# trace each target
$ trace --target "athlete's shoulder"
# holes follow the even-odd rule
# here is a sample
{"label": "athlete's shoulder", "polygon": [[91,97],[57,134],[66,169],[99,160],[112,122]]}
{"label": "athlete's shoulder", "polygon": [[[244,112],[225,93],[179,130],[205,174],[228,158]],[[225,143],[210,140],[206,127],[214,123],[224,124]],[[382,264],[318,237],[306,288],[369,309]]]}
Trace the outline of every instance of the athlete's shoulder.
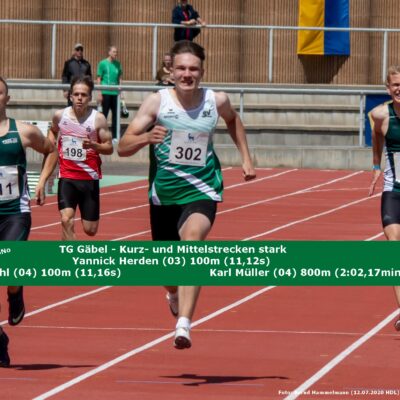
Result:
{"label": "athlete's shoulder", "polygon": [[212,91],[213,94],[217,105],[219,107],[223,106],[225,104],[229,104],[230,102],[229,98],[226,92],[216,92]]}
{"label": "athlete's shoulder", "polygon": [[147,110],[155,111],[156,110],[160,107],[161,101],[162,96],[161,91],[159,91],[155,93],[152,93],[148,96],[145,99],[142,104],[141,108]]}
{"label": "athlete's shoulder", "polygon": [[382,121],[389,117],[389,114],[388,103],[385,103],[381,104],[372,109],[370,113],[371,117],[376,121]]}

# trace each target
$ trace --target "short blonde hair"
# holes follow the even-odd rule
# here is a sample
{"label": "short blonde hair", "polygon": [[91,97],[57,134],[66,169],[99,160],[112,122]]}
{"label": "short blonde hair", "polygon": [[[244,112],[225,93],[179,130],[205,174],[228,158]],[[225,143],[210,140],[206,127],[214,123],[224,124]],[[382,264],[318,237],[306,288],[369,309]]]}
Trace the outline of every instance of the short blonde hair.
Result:
{"label": "short blonde hair", "polygon": [[390,79],[392,75],[395,75],[400,74],[400,65],[393,65],[388,68],[386,79],[386,85],[389,85],[390,83]]}

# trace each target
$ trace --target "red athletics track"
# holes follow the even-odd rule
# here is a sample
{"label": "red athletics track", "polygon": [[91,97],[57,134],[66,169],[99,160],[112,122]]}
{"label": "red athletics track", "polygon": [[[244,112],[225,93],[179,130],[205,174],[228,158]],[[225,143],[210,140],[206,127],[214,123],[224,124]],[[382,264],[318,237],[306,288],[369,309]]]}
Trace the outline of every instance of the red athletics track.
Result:
{"label": "red athletics track", "polygon": [[[192,350],[178,351],[171,346],[174,321],[168,312],[162,288],[154,287],[116,287],[110,288],[66,287],[50,288],[28,287],[25,292],[29,314],[20,327],[5,327],[11,339],[10,346],[13,368],[0,370],[1,399],[152,399],[260,399],[327,399],[350,398],[350,395],[297,395],[308,390],[327,391],[375,390],[377,394],[356,395],[351,398],[392,399],[387,390],[399,391],[399,337],[391,326],[397,313],[392,289],[388,287],[287,287],[265,288],[241,287],[204,287],[196,314]],[[238,169],[224,170],[226,193],[209,240],[382,240],[379,216],[379,196],[366,198],[371,172],[259,169],[257,181],[243,183]],[[97,240],[149,240],[145,181],[103,189],[101,226]],[[55,205],[33,209],[34,226],[30,239],[39,240],[58,239],[60,230]],[[0,301],[6,305],[4,289]],[[79,228],[78,238],[86,239]]]}

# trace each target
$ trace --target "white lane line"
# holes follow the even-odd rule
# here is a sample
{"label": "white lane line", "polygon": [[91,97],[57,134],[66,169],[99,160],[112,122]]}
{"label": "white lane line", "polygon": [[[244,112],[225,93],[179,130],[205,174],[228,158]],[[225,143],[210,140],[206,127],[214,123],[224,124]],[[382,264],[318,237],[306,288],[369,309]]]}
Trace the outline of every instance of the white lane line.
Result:
{"label": "white lane line", "polygon": [[[95,294],[108,289],[112,287],[110,286],[104,286],[91,291],[80,294],[55,303],[49,305],[30,312],[26,313],[24,318],[26,318],[43,312],[51,309],[68,303],[88,296]],[[7,324],[9,322],[6,320],[0,322],[0,326]]]}
{"label": "white lane line", "polygon": [[[143,204],[126,208],[114,210],[107,212],[101,213],[100,216],[103,216],[110,215],[118,213],[137,209],[149,206],[147,202],[146,204]],[[60,225],[61,221],[57,221],[57,222],[52,223],[35,227],[31,228],[31,231],[43,228],[45,228],[53,226]],[[82,219],[79,217],[75,218],[74,217],[74,221],[79,221]]]}
{"label": "white lane line", "polygon": [[290,395],[283,400],[292,400],[296,399],[300,396],[315,383],[318,381],[353,352],[356,350],[366,342],[379,331],[385,327],[390,321],[398,315],[399,311],[400,310],[396,309],[382,321],[373,328],[368,332],[344,350],[334,358],[310,378],[298,387],[292,391]]}
{"label": "white lane line", "polygon": [[[53,396],[54,395],[64,391],[69,388],[103,371],[133,356],[151,348],[173,337],[175,332],[171,332],[169,333],[130,351],[93,369],[66,382],[34,398],[33,400],[44,400]],[[192,325],[193,327],[197,326],[230,310],[274,288],[273,286],[270,286],[257,291],[241,299],[206,316],[196,321]]]}
{"label": "white lane line", "polygon": [[[299,194],[306,193],[319,187],[332,184],[342,180],[350,178],[363,172],[364,171],[359,171],[343,177],[334,179],[326,182],[293,192],[262,200],[252,203],[248,203],[238,207],[235,207],[220,211],[217,211],[217,215],[224,214],[233,211],[267,202],[281,199]],[[331,213],[362,201],[368,200],[368,198],[364,198],[355,202],[349,203],[333,209],[300,220],[294,221],[288,224],[280,226],[272,230],[268,231],[243,239],[245,241],[251,240],[260,236],[266,235],[299,223],[307,221],[311,219],[317,218],[323,215]],[[148,234],[150,230],[136,233],[112,240],[115,241],[124,240],[133,237]],[[286,171],[258,179],[261,180],[268,179],[280,176],[286,173],[297,171],[296,169]],[[258,180],[252,180],[254,181],[245,182],[229,186],[225,189],[231,189],[231,188],[247,184],[253,183]],[[371,197],[371,198],[379,196],[379,194]]]}
{"label": "white lane line", "polygon": [[379,233],[373,236],[366,239],[364,240],[367,241],[372,241],[384,235],[384,233],[382,232]]}
{"label": "white lane line", "polygon": [[343,180],[348,179],[359,174],[363,173],[363,171],[359,171],[345,176],[321,183],[321,184],[316,185],[303,189],[293,192],[269,198],[255,202],[242,205],[228,210],[224,210],[220,212],[221,214],[238,210],[269,202],[292,196],[309,192],[315,189],[323,186],[332,184]]}
{"label": "white lane line", "polygon": [[244,239],[245,241],[250,240],[273,233],[280,230],[287,228],[300,223],[306,222],[313,219],[330,214],[345,208],[358,204],[362,202],[367,201],[375,197],[380,196],[379,194],[373,196],[364,198],[344,204],[338,207],[316,214],[310,216],[305,218],[290,222],[290,223],[276,227],[276,228],[260,233]]}
{"label": "white lane line", "polygon": [[[145,188],[145,189],[149,186],[147,185],[142,185],[144,186],[139,186],[131,188],[118,190],[107,192],[100,192],[100,197],[105,196],[113,194],[123,193],[125,192],[134,191]],[[36,205],[32,205],[31,208],[39,208],[52,205],[58,204],[58,202],[56,201],[54,202],[49,202],[51,203],[46,202],[43,206]]]}
{"label": "white lane line", "polygon": [[258,183],[262,181],[267,180],[274,178],[293,172],[297,171],[297,169],[290,169],[292,170],[288,170],[271,175],[265,177],[259,178],[254,179],[250,181],[245,181],[237,184],[233,184],[229,186],[225,187],[225,189],[231,189],[233,188],[251,184]]}
{"label": "white lane line", "polygon": [[[100,188],[102,189],[100,192],[100,196],[105,196],[118,193],[122,193],[131,191],[135,191],[141,189],[146,189],[148,188],[148,184],[140,186],[136,186],[132,188],[122,189],[108,192],[103,190],[107,188]],[[37,208],[58,204],[57,200],[56,202],[47,203],[47,202],[42,206],[36,205],[32,205],[31,208]],[[147,179],[147,177],[144,177],[144,178],[137,181],[118,184],[117,185],[120,185],[132,183],[132,184],[136,183],[140,183],[142,181]],[[222,169],[222,171],[230,170],[233,168],[231,167],[227,167]],[[116,185],[112,185],[112,186],[116,186]]]}
{"label": "white lane line", "polygon": [[[280,335],[284,334],[291,335],[330,336],[353,336],[358,337],[364,334],[361,332],[350,332],[328,331],[311,331],[277,330],[245,329],[204,329],[198,328],[194,330],[198,333],[213,333],[234,334],[267,335],[271,334],[274,335],[276,334]],[[107,327],[99,326],[95,327],[81,326],[64,326],[42,325],[30,325],[24,324],[17,329],[41,329],[46,330],[50,329],[55,330],[66,330],[89,331],[113,331],[124,332],[122,331],[131,332],[170,332],[171,328],[143,327]],[[391,337],[398,338],[398,333],[383,333],[375,335],[378,337]]]}
{"label": "white lane line", "polygon": [[126,236],[117,238],[111,239],[111,241],[119,241],[126,240],[126,239],[138,236],[145,235],[151,233],[151,230],[146,230],[144,231],[138,232],[133,234],[127,235]]}
{"label": "white lane line", "polygon": [[[243,182],[238,184],[230,185],[224,189],[229,189],[258,182],[261,181],[281,176],[290,172],[296,171],[296,169],[292,169],[294,170],[289,170],[265,177],[256,179],[251,181]],[[100,213],[100,217],[114,214],[122,212],[129,211],[149,206],[148,202],[135,206],[114,210],[108,212]],[[56,222],[31,228],[31,231],[50,227],[59,225],[60,221]],[[146,187],[148,186],[142,186],[136,188],[118,191],[112,192],[112,194]],[[141,234],[132,234],[134,235],[129,235],[124,238],[127,238],[135,236],[139,236]],[[81,219],[80,217],[76,217],[73,221],[80,221]],[[117,240],[124,240],[122,239],[114,239]],[[58,204],[56,203],[50,203],[53,204]]]}

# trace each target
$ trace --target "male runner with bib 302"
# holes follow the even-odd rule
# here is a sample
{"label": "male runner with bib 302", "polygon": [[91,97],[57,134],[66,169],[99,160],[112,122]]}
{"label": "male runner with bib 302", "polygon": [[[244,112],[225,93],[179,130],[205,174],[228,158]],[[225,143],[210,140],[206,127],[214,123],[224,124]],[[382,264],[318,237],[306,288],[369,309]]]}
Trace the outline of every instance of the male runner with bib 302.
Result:
{"label": "male runner with bib 302", "polygon": [[58,207],[61,214],[62,240],[76,240],[74,221],[77,205],[80,210],[83,229],[87,235],[93,236],[97,233],[100,213],[99,182],[101,178],[101,163],[100,154],[112,154],[113,150],[111,135],[108,129],[107,122],[104,115],[89,107],[93,89],[93,81],[88,77],[74,79],[70,87],[72,106],[55,112],[49,132],[49,138],[57,143],[58,150],[49,155],[45,161],[36,191],[37,204],[44,205],[45,197],[45,184],[59,160]]}
{"label": "male runner with bib 302", "polygon": [[[386,149],[385,156],[386,160],[386,164],[384,172],[384,184],[381,202],[381,215],[383,230],[387,240],[396,241],[400,241],[400,66],[391,66],[388,70],[386,82],[386,88],[392,100],[386,103],[376,106],[370,113],[370,117],[372,128],[373,176],[369,191],[370,196],[374,193],[375,187],[378,180],[381,175],[381,158],[384,145]],[[394,289],[397,302],[400,308],[400,286],[395,286]],[[395,329],[400,332],[400,316],[395,323]]]}
{"label": "male runner with bib 302", "polygon": [[[46,154],[52,152],[54,147],[50,141],[44,137],[38,128],[32,125],[26,124],[7,117],[6,108],[10,98],[8,94],[8,86],[5,80],[0,77],[0,241],[24,241],[28,239],[31,226],[31,218],[30,197],[27,178],[27,164],[25,150],[28,146],[39,153]],[[9,316],[8,321],[9,325],[17,325],[22,321],[25,311],[23,296],[23,288],[19,286],[8,287]],[[7,367],[11,364],[8,352],[9,339],[4,331],[0,326],[0,367]]]}
{"label": "male runner with bib 302", "polygon": [[[212,226],[216,213],[217,203],[222,201],[223,184],[220,163],[214,151],[212,138],[219,115],[225,120],[230,134],[241,155],[244,180],[255,179],[255,171],[250,157],[244,127],[238,115],[231,105],[228,97],[225,93],[199,88],[200,81],[204,74],[203,63],[205,59],[204,49],[197,44],[189,41],[176,42],[171,50],[172,60],[172,75],[176,87],[163,89],[147,97],[119,143],[118,152],[120,156],[130,156],[146,145],[150,145],[150,173],[149,180],[150,220],[153,240],[180,240],[184,241],[205,240]],[[182,349],[191,347],[190,329],[191,322],[200,288],[196,286],[182,286],[178,287],[167,287],[167,297],[171,311],[178,318],[176,328],[174,344],[176,348]]]}

